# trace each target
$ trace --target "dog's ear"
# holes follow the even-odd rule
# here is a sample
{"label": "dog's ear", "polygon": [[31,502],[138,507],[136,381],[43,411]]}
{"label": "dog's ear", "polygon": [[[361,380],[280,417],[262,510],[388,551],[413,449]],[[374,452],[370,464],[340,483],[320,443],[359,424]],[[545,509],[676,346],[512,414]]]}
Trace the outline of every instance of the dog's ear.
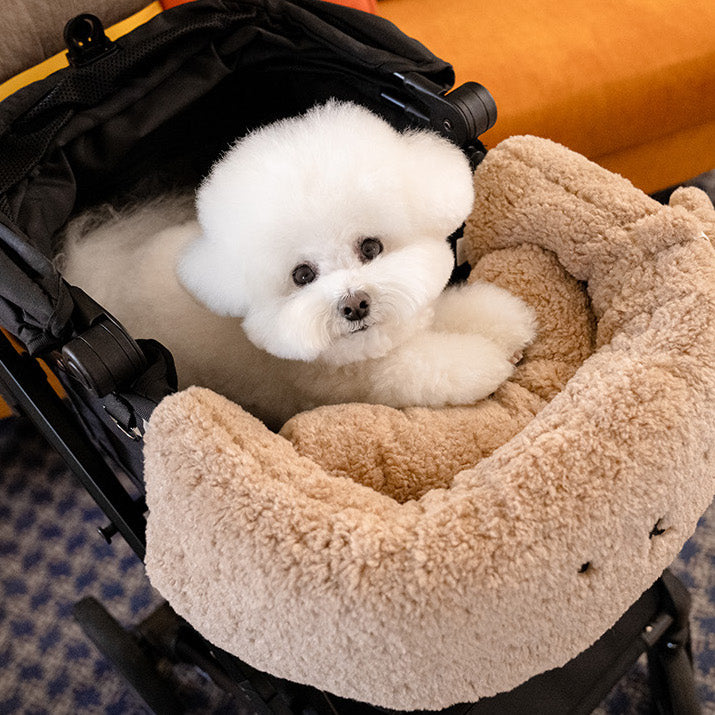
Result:
{"label": "dog's ear", "polygon": [[409,173],[413,212],[419,224],[417,228],[441,238],[447,237],[462,225],[471,212],[474,200],[473,174],[466,156],[457,146],[433,132],[427,131],[408,131],[403,136],[407,150],[405,160]]}
{"label": "dog's ear", "polygon": [[247,299],[243,289],[244,281],[235,262],[225,260],[225,254],[203,236],[199,236],[185,248],[177,263],[177,276],[184,287],[199,301],[216,314],[235,317],[243,317],[247,309]]}

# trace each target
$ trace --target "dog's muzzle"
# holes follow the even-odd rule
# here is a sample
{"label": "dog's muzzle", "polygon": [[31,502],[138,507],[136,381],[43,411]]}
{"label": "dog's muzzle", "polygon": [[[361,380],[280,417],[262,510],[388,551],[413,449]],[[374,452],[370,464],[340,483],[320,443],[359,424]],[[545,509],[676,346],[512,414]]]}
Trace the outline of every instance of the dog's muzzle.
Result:
{"label": "dog's muzzle", "polygon": [[342,317],[351,322],[359,321],[364,319],[369,315],[370,309],[370,297],[365,291],[356,291],[345,296],[340,300],[337,307],[338,311]]}

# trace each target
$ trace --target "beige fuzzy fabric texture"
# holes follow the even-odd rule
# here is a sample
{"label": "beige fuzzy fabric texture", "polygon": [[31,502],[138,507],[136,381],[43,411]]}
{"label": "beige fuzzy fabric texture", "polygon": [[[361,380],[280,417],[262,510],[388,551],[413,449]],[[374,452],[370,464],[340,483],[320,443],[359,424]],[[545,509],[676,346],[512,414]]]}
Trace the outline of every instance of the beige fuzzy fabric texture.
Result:
{"label": "beige fuzzy fabric texture", "polygon": [[672,561],[715,494],[715,252],[707,235],[715,235],[715,212],[704,194],[694,189],[677,191],[668,208],[656,203],[622,179],[548,140],[515,136],[492,150],[475,174],[476,202],[461,249],[476,273],[519,292],[538,312],[541,332],[512,379],[491,398],[471,407],[396,410],[378,406],[340,404],[295,416],[277,436],[233,403],[205,389],[193,388],[165,399],[152,416],[145,446],[148,519],[146,568],[153,585],[208,639],[260,669],[345,696],[395,709],[438,708],[507,691],[539,672],[565,664],[605,632]]}

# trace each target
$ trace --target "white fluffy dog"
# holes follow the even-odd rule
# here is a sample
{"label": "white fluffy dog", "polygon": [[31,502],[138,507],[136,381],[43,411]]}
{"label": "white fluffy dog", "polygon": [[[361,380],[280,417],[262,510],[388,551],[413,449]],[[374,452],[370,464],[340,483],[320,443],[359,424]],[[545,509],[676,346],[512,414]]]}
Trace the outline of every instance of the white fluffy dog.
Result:
{"label": "white fluffy dog", "polygon": [[427,130],[400,133],[370,111],[354,104],[331,101],[298,117],[268,125],[241,139],[218,161],[197,192],[195,216],[192,197],[168,197],[116,215],[97,227],[80,218],[69,226],[62,269],[67,280],[83,288],[123,323],[134,337],[156,337],[173,352],[182,385],[201,384],[226,395],[275,428],[298,411],[322,404],[361,401],[393,406],[467,404],[488,396],[512,373],[514,358],[534,337],[534,314],[520,299],[486,282],[445,289],[454,263],[447,239],[467,218],[473,202],[472,174],[463,153],[446,140]]}

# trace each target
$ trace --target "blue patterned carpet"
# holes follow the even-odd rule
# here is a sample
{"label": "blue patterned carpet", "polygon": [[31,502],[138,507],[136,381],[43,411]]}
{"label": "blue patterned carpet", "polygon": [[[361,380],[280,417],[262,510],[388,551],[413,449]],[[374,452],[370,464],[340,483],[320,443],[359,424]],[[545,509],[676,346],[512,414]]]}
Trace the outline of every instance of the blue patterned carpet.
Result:
{"label": "blue patterned carpet", "polygon": [[[108,546],[95,529],[106,524],[106,518],[60,460],[28,423],[15,418],[0,421],[0,714],[60,715],[98,713],[114,715],[151,712],[102,656],[73,619],[72,607],[83,596],[95,596],[123,625],[131,626],[148,615],[161,601],[144,576],[143,565],[120,537]],[[197,671],[183,671],[176,684],[192,713],[226,712],[223,696]]]}
{"label": "blue patterned carpet", "polygon": [[[96,596],[121,623],[131,625],[145,617],[161,601],[148,584],[141,563],[119,537],[109,546],[95,532],[106,520],[60,460],[26,422],[14,418],[0,422],[0,715],[20,714],[47,715],[102,713],[117,715],[150,711],[90,642],[72,616],[72,605],[86,595]],[[693,639],[699,695],[706,713],[715,713],[715,510],[713,504],[672,568],[693,593]],[[231,700],[218,691],[200,672],[186,668],[176,674],[176,686],[192,713],[222,713],[239,712]],[[640,662],[597,711],[601,715],[644,715],[651,712],[644,666]]]}

